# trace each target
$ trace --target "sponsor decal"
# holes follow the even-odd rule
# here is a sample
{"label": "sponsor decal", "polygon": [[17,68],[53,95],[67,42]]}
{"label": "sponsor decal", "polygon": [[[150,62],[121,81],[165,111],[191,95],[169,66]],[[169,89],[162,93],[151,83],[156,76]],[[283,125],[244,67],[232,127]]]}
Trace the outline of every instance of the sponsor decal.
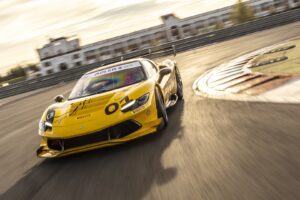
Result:
{"label": "sponsor decal", "polygon": [[77,119],[83,119],[91,116],[91,114],[85,114],[87,115],[78,116]]}
{"label": "sponsor decal", "polygon": [[144,107],[146,106],[141,106],[136,109],[131,112],[136,113],[141,111],[146,108]]}
{"label": "sponsor decal", "polygon": [[91,78],[103,75],[108,74],[119,71],[122,71],[128,69],[139,67],[141,67],[141,64],[138,62],[131,62],[133,63],[129,63],[113,67],[97,71],[93,73],[87,74],[82,77],[83,79],[87,78]]}

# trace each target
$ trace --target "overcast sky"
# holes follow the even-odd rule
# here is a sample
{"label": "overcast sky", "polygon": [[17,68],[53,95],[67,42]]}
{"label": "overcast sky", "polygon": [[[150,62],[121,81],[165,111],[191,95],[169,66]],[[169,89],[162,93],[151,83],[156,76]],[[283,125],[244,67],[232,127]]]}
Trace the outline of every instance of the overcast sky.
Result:
{"label": "overcast sky", "polygon": [[18,63],[31,62],[37,62],[38,58],[35,49],[47,42],[47,38],[52,37],[78,35],[81,39],[81,44],[88,44],[103,39],[111,37],[156,25],[161,24],[160,16],[169,13],[174,13],[180,17],[186,17],[232,4],[237,0],[0,0],[0,73],[2,73],[9,67]]}

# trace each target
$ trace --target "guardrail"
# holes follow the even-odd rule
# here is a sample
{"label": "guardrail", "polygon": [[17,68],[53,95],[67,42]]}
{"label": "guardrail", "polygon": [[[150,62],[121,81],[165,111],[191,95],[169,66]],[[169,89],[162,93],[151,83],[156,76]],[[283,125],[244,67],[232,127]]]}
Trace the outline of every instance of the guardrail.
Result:
{"label": "guardrail", "polygon": [[271,28],[298,21],[300,20],[300,8],[296,9],[274,15],[261,18],[245,23],[199,35],[167,43],[151,48],[151,54],[149,54],[149,49],[145,49],[129,53],[124,55],[85,66],[70,69],[57,73],[41,77],[35,79],[22,81],[5,87],[0,88],[0,99],[3,98],[15,95],[58,84],[62,82],[66,82],[80,78],[86,72],[100,66],[109,64],[120,61],[123,56],[123,59],[128,59],[138,57],[149,57],[153,59],[164,56],[171,55],[175,45],[177,53],[214,43],[236,38],[244,35]]}

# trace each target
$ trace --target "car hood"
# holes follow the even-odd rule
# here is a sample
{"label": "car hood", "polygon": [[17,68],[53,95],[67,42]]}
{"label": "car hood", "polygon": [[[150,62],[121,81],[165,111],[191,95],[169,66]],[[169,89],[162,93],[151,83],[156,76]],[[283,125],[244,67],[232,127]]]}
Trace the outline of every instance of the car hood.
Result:
{"label": "car hood", "polygon": [[[108,92],[78,99],[74,100],[69,100],[65,102],[61,103],[57,103],[50,106],[45,112],[42,118],[45,122],[47,111],[51,109],[55,111],[55,116],[53,122],[53,126],[52,130],[49,130],[44,133],[39,132],[42,135],[52,137],[69,136],[78,135],[103,129],[112,125],[118,123],[126,118],[126,112],[125,114],[120,111],[120,107],[125,103],[120,101],[127,95],[129,99],[133,99],[137,98],[142,94],[149,92],[154,84],[148,81],[145,81],[140,83],[129,86]],[[107,114],[106,110],[113,109],[111,114]],[[113,104],[113,106],[109,106]]]}

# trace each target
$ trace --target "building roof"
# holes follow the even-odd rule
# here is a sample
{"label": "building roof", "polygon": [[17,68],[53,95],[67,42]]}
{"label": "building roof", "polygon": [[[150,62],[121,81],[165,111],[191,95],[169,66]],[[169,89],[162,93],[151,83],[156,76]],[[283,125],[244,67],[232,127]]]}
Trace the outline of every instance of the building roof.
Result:
{"label": "building roof", "polygon": [[51,38],[49,39],[51,43],[52,42],[56,42],[62,40],[66,40],[69,38],[65,37],[61,37],[57,38]]}

